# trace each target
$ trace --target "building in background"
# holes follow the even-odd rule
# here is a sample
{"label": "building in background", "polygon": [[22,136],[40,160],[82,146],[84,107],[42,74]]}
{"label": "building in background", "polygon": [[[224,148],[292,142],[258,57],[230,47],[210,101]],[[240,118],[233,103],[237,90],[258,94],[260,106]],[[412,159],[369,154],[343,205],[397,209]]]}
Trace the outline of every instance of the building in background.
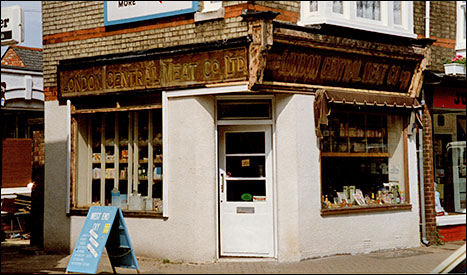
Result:
{"label": "building in background", "polygon": [[[1,145],[1,186],[2,208],[3,212],[4,199],[15,202],[8,211],[19,213],[20,208],[22,214],[31,212],[31,191],[41,187],[37,186],[44,180],[36,177],[44,165],[44,103],[42,61],[42,49],[12,45],[6,50],[1,61],[1,123],[0,127]],[[1,230],[26,232],[25,223],[20,229],[15,219],[15,228],[10,228],[11,224],[2,216],[2,226],[4,221],[8,223],[6,227]],[[34,200],[33,204],[42,205],[43,198],[38,201]],[[38,229],[43,223],[39,213],[39,226],[34,227]],[[38,232],[38,236],[43,234]]]}
{"label": "building in background", "polygon": [[420,245],[420,214],[417,145],[414,119],[421,107],[418,100],[432,40],[418,37],[419,24],[424,24],[424,5],[417,1],[301,1],[71,2],[45,2],[43,6],[45,121],[45,249],[70,253],[76,242],[89,207],[96,205],[118,206],[122,208],[137,255],[195,262],[214,261],[224,257],[261,257],[287,261],[344,253],[358,253]]}
{"label": "building in background", "polygon": [[[424,182],[426,209],[424,220],[427,228],[421,231],[425,234],[424,238],[431,243],[436,243],[440,240],[445,241],[466,240],[466,99],[467,93],[466,86],[466,1],[445,2],[431,1],[426,1],[421,3],[428,11],[425,26],[420,25],[418,31],[427,37],[436,40],[431,47],[431,57],[427,65],[422,92],[419,98],[425,102],[424,111],[424,146],[422,178]],[[458,68],[451,69],[452,65]]]}

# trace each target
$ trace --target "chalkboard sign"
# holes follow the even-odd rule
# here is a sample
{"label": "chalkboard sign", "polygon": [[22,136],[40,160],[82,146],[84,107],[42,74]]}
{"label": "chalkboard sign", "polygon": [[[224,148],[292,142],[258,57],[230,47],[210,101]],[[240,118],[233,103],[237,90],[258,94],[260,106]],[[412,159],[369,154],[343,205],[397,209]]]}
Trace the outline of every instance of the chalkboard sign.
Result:
{"label": "chalkboard sign", "polygon": [[67,267],[66,272],[73,272],[95,274],[105,246],[114,272],[115,274],[115,267],[131,268],[135,269],[139,272],[139,268],[123,217],[121,209],[117,207],[105,206],[94,206],[90,208],[84,224]]}

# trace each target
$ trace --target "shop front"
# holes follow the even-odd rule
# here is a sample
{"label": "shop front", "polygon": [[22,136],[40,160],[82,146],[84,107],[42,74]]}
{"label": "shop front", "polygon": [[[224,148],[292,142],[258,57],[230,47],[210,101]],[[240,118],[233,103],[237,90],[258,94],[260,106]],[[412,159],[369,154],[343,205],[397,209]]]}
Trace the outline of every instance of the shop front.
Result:
{"label": "shop front", "polygon": [[430,72],[424,85],[424,97],[430,109],[431,123],[432,130],[433,156],[426,161],[432,161],[434,173],[435,203],[436,222],[439,238],[444,241],[465,240],[466,186],[466,94],[465,88],[460,88],[465,82],[465,75],[452,76]]}
{"label": "shop front", "polygon": [[213,261],[227,257],[258,257],[289,261],[343,253],[360,253],[393,248],[419,246],[419,214],[416,147],[412,117],[420,106],[415,98],[419,88],[423,50],[412,45],[395,46],[382,41],[340,40],[333,36],[272,22],[267,12],[265,17],[247,17],[252,40],[244,38],[207,44],[60,61],[58,68],[58,101],[47,103],[46,119],[67,131],[51,133],[51,139],[70,135],[69,144],[56,144],[68,153],[52,160],[68,162],[67,171],[60,171],[69,184],[61,191],[67,194],[70,246],[76,243],[88,209],[92,205],[118,206],[122,209],[136,255],[196,262]]}

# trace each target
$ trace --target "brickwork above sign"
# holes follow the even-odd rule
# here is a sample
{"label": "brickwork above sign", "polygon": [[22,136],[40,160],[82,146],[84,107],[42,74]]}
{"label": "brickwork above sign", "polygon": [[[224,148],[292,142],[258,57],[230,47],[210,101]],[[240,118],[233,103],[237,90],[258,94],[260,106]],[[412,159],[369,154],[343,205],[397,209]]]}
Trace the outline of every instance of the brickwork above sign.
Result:
{"label": "brickwork above sign", "polygon": [[136,60],[132,62],[95,66],[90,68],[59,70],[59,94],[63,97],[71,97],[94,94],[129,91],[196,86],[212,83],[220,83],[228,81],[240,81],[247,80],[248,72],[248,66],[246,52],[246,48],[236,48],[238,49],[221,50],[173,56],[149,60]]}
{"label": "brickwork above sign", "polygon": [[414,72],[418,66],[418,62],[413,60],[393,59],[360,54],[355,54],[317,49],[308,49],[294,48],[290,51],[286,46],[276,45],[268,55],[266,69],[264,75],[264,80],[308,84],[325,85],[330,86],[377,90],[406,93],[411,83]]}

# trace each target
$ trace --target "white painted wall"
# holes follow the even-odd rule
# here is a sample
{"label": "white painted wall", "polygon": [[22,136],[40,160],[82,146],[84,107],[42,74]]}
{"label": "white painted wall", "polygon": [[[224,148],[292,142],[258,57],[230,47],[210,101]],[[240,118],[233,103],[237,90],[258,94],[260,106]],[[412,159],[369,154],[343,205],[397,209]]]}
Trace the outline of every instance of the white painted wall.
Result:
{"label": "white painted wall", "polygon": [[414,247],[419,246],[419,211],[417,181],[417,165],[415,140],[409,139],[409,162],[410,194],[412,206],[412,210],[348,214],[344,215],[321,217],[320,212],[321,204],[319,151],[314,131],[313,96],[301,95],[294,95],[286,96],[282,95],[276,97],[276,131],[278,207],[279,260],[293,260],[347,253],[353,254],[399,247]]}
{"label": "white painted wall", "polygon": [[58,101],[45,101],[45,108],[44,122],[45,126],[45,179],[44,202],[44,247],[47,251],[63,253],[69,253],[70,249],[69,245],[70,241],[70,219],[66,216],[67,194],[67,130],[67,105],[59,105]]}
{"label": "white painted wall", "polygon": [[[170,167],[168,175],[164,175],[164,180],[168,181],[168,205],[169,215],[168,219],[152,218],[134,218],[126,217],[125,220],[136,255],[170,260],[171,261],[199,262],[214,261],[216,257],[217,238],[216,215],[216,160],[217,152],[215,139],[214,100],[210,95],[202,97],[191,97],[169,98],[167,106],[168,133],[162,133],[168,137],[167,151],[168,163],[163,163]],[[74,216],[72,219],[71,246],[74,247],[85,218]]]}
{"label": "white painted wall", "polygon": [[[302,95],[276,95],[275,115],[276,119],[274,151],[276,156],[276,193],[278,256],[278,261],[292,261],[341,253],[361,253],[398,247],[419,247],[419,228],[417,178],[417,164],[415,140],[409,140],[410,193],[412,209],[407,211],[364,213],[326,217],[320,215],[321,200],[319,151],[314,130],[313,107],[314,96]],[[216,146],[215,103],[213,96],[168,98],[167,110],[168,132],[164,132],[168,141],[166,155],[170,169],[164,180],[168,181],[168,218],[124,218],[137,256],[142,256],[188,262],[214,262],[217,256],[216,169],[217,150]],[[74,247],[85,218],[74,216],[71,223],[71,247]],[[57,115],[59,106],[53,106]]]}
{"label": "white painted wall", "polygon": [[42,72],[37,72],[24,70],[8,69],[2,68],[1,77],[2,82],[6,82],[5,102],[6,104],[4,108],[10,109],[43,110],[44,106],[43,81],[43,77]]}

